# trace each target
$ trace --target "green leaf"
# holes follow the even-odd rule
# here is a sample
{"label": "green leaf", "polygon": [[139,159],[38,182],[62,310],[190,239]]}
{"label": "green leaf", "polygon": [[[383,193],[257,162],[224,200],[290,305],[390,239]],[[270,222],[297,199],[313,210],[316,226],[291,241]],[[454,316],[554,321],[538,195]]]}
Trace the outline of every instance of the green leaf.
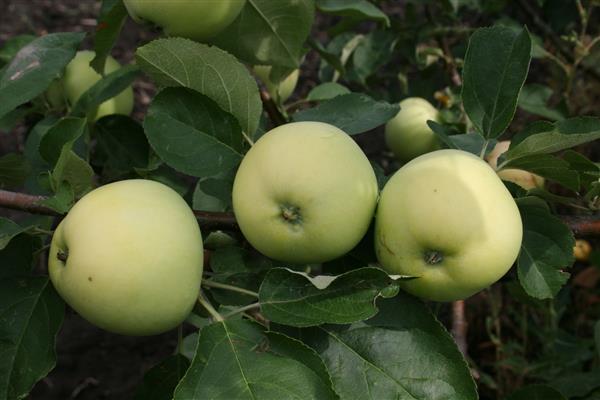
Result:
{"label": "green leaf", "polygon": [[576,398],[581,398],[585,396],[595,389],[600,388],[600,369],[595,369],[588,372],[575,372],[567,373],[558,378],[548,383],[552,387],[557,390],[569,399]]}
{"label": "green leaf", "polygon": [[22,185],[27,178],[30,171],[30,167],[25,156],[19,154],[11,153],[0,157],[0,188],[10,188]]}
{"label": "green leaf", "polygon": [[546,86],[539,84],[531,84],[523,86],[518,101],[518,106],[522,109],[532,114],[544,117],[554,121],[565,119],[565,115],[559,111],[551,108],[547,105],[549,100],[553,93],[552,89]]}
{"label": "green leaf", "polygon": [[330,100],[325,101],[313,108],[300,111],[293,115],[294,121],[316,121],[328,123],[336,126],[348,134],[352,135],[368,131],[377,127],[385,123],[399,112],[399,106],[396,104],[390,104],[384,101],[377,101],[364,94],[358,93],[351,93],[344,95],[338,96]]}
{"label": "green leaf", "polygon": [[485,153],[486,155],[493,150],[497,142],[495,139],[486,139],[478,133],[456,134],[456,131],[452,130],[448,127],[431,120],[426,122],[430,128],[442,143],[444,143],[448,148],[466,151],[479,156],[483,150],[483,146],[487,146]]}
{"label": "green leaf", "polygon": [[57,212],[61,214],[67,213],[74,203],[75,199],[75,195],[72,188],[68,183],[62,183],[58,188],[54,188],[55,194],[41,202],[40,204],[50,208]]}
{"label": "green leaf", "polygon": [[570,168],[578,173],[581,183],[584,188],[588,188],[597,183],[600,176],[600,165],[597,164],[591,161],[581,154],[572,150],[567,150],[562,154],[562,158],[569,163]]}
{"label": "green leaf", "polygon": [[99,105],[108,100],[118,95],[130,86],[139,74],[139,68],[134,65],[129,65],[120,68],[104,76],[81,95],[73,107],[70,113],[73,116],[83,117],[87,115],[95,115]]}
{"label": "green leaf", "polygon": [[524,28],[519,33],[510,28],[501,26],[486,28],[480,28],[471,36],[464,62],[462,97],[466,113],[477,129],[485,138],[495,138],[501,135],[509,125],[515,113],[518,97],[528,72],[531,55],[531,41],[528,31]]}
{"label": "green leaf", "polygon": [[47,278],[36,277],[34,278],[17,278],[0,280],[0,355],[0,398],[7,399],[24,398],[36,382],[47,375],[56,364],[55,340],[64,316],[64,304],[55,291]]}
{"label": "green leaf", "polygon": [[[0,252],[0,279],[18,276],[25,276],[31,273],[33,265],[34,253],[41,247],[41,241],[39,237],[23,234],[17,234]],[[2,225],[1,218],[0,220],[0,226]]]}
{"label": "green leaf", "polygon": [[310,32],[314,17],[314,0],[249,0],[235,21],[216,37],[211,40],[215,45],[252,65],[269,65],[295,68],[299,67],[299,61],[304,52],[303,45]]}
{"label": "green leaf", "polygon": [[28,229],[28,227],[22,227],[11,220],[1,217],[0,218],[0,250],[4,249],[14,237],[18,235]]}
{"label": "green leaf", "polygon": [[240,152],[242,148],[242,136],[240,128],[235,119],[207,97],[193,91],[182,88],[167,88],[162,91],[154,98],[144,122],[144,130],[152,147],[165,163],[179,171],[194,176],[210,176],[233,168],[238,165],[242,158]]}
{"label": "green leaf", "polygon": [[36,36],[27,34],[12,37],[6,41],[0,49],[0,67],[8,63],[13,59],[20,49],[24,47],[36,39]]}
{"label": "green leaf", "polygon": [[445,400],[450,399],[477,400],[476,388],[467,365],[451,337],[422,302],[401,291],[395,298],[378,301],[379,313],[373,319],[346,327],[325,326],[313,329],[314,336],[307,338],[308,342],[324,360],[330,372],[335,391],[342,399],[412,399]]}
{"label": "green leaf", "polygon": [[55,166],[62,154],[64,148],[71,149],[76,140],[86,132],[87,128],[87,121],[83,118],[67,117],[61,119],[52,126],[44,135],[39,144],[39,151],[44,160],[48,162],[51,166]]}
{"label": "green leaf", "polygon": [[141,69],[151,77],[159,86],[166,87],[181,86],[195,90],[213,100],[224,110],[232,114],[238,121],[243,130],[251,136],[257,128],[262,110],[262,105],[255,79],[251,76],[246,67],[231,55],[216,47],[212,47],[181,38],[167,38],[153,41],[139,48],[136,52],[136,59]]}
{"label": "green leaf", "polygon": [[49,171],[51,167],[44,159],[41,155],[39,149],[41,140],[55,123],[59,120],[57,117],[51,115],[46,117],[35,124],[29,133],[25,142],[24,154],[31,168],[31,171],[25,184],[25,189],[28,193],[35,194],[47,194],[48,192],[39,182],[40,175]]}
{"label": "green leaf", "polygon": [[394,296],[398,291],[398,284],[382,270],[375,268],[363,268],[350,271],[337,277],[323,275],[312,278],[300,273],[284,268],[277,268],[269,271],[263,281],[259,293],[259,298],[262,312],[269,320],[282,324],[301,327],[313,326],[325,323],[343,324],[363,320],[374,316],[378,310],[375,304],[376,298]]}
{"label": "green leaf", "polygon": [[518,134],[512,139],[510,148],[505,154],[506,160],[511,160],[530,155],[543,153],[547,154],[556,152],[588,142],[596,140],[600,138],[600,118],[592,117],[576,117],[552,123],[543,121],[539,121],[532,124],[524,131]]}
{"label": "green leaf", "polygon": [[182,355],[177,354],[169,357],[159,364],[150,369],[144,376],[143,382],[138,388],[135,393],[134,400],[168,400],[172,399],[175,388],[185,373],[190,364],[187,358]]}
{"label": "green leaf", "polygon": [[390,27],[390,21],[386,14],[383,12],[373,4],[365,0],[317,0],[317,8],[322,12],[337,15],[349,17],[359,20],[372,20],[383,23],[386,27]]}
{"label": "green leaf", "polygon": [[579,175],[577,171],[571,169],[569,162],[563,160],[557,157],[547,154],[532,154],[528,156],[511,160],[504,164],[500,170],[505,169],[512,168],[525,170],[557,182],[574,191],[578,191],[580,186]]}
{"label": "green leaf", "polygon": [[569,274],[562,270],[573,263],[573,249],[575,242],[572,232],[561,220],[551,214],[543,201],[532,197],[516,199],[523,222],[523,240],[520,253],[517,260],[517,268],[519,282],[529,296],[539,299],[553,298],[568,279]]}
{"label": "green leaf", "polygon": [[68,183],[74,194],[78,197],[86,193],[92,188],[94,172],[90,165],[68,148],[64,147],[54,169],[51,174],[51,179],[55,192],[64,182]]}
{"label": "green leaf", "polygon": [[[196,354],[188,371],[175,390],[174,400],[203,399],[241,400],[246,399],[282,399],[287,398],[310,399],[336,399],[328,384],[327,377],[320,376],[311,368],[312,364],[304,364],[304,359],[295,348],[282,352],[284,338],[279,335],[276,345],[272,350],[269,338],[258,324],[239,319],[213,324],[201,330]],[[288,346],[300,346],[296,341]]]}
{"label": "green leaf", "polygon": [[364,85],[367,85],[367,79],[376,73],[378,69],[390,61],[394,53],[394,48],[398,39],[398,34],[387,31],[377,31],[371,32],[365,35],[357,46],[352,54],[352,71],[358,81]]}
{"label": "green leaf", "polygon": [[561,393],[549,386],[543,385],[532,385],[526,386],[512,393],[506,400],[568,400]]}
{"label": "green leaf", "polygon": [[334,82],[327,82],[319,85],[313,88],[309,93],[306,100],[311,101],[319,101],[328,100],[338,96],[351,93],[349,89],[342,85]]}
{"label": "green leaf", "polygon": [[122,0],[104,0],[98,22],[94,38],[94,47],[95,55],[94,59],[90,62],[90,66],[103,76],[106,59],[118,38],[122,28],[127,18],[128,14],[126,9]]}
{"label": "green leaf", "polygon": [[104,177],[110,180],[116,179],[133,172],[137,168],[144,168],[148,166],[149,161],[150,147],[147,140],[142,126],[130,117],[115,114],[101,118],[95,123],[94,130],[94,137],[97,139],[98,145],[94,153],[95,156],[94,165],[99,164],[102,168]]}
{"label": "green leaf", "polygon": [[0,117],[11,111],[18,106],[31,100],[45,91],[52,81],[59,76],[64,68],[74,56],[77,48],[84,37],[85,33],[52,33],[36,39],[21,49],[7,66],[3,70],[0,80]]}
{"label": "green leaf", "polygon": [[193,209],[205,211],[227,211],[232,209],[232,195],[233,183],[235,175],[235,170],[230,170],[216,175],[212,177],[203,178],[199,180],[195,189],[193,199]]}

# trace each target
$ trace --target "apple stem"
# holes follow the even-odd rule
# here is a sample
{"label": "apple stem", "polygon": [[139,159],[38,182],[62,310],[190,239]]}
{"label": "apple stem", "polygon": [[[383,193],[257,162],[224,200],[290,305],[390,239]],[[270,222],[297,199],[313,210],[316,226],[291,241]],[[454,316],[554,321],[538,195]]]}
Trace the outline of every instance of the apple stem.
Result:
{"label": "apple stem", "polygon": [[210,303],[204,296],[201,291],[198,297],[198,301],[211,315],[213,319],[217,321],[222,322],[224,321],[224,319],[215,309]]}
{"label": "apple stem", "polygon": [[301,217],[300,210],[299,208],[291,205],[284,205],[280,207],[282,211],[281,216],[288,222],[293,224],[298,223],[301,221]]}
{"label": "apple stem", "polygon": [[68,258],[68,253],[67,251],[63,251],[65,252],[59,250],[56,255],[57,259],[64,263],[66,263],[66,262]]}
{"label": "apple stem", "polygon": [[434,251],[426,251],[424,255],[424,259],[427,264],[431,265],[435,265],[441,263],[443,260],[443,255],[441,252],[433,250]]}
{"label": "apple stem", "polygon": [[227,314],[224,315],[225,320],[226,319],[232,316],[237,314],[242,313],[248,310],[261,307],[260,306],[260,302],[256,302],[236,309]]}
{"label": "apple stem", "polygon": [[204,279],[202,282],[202,285],[208,287],[222,289],[236,292],[251,296],[257,298],[259,297],[258,293],[246,289],[231,285],[225,284]]}

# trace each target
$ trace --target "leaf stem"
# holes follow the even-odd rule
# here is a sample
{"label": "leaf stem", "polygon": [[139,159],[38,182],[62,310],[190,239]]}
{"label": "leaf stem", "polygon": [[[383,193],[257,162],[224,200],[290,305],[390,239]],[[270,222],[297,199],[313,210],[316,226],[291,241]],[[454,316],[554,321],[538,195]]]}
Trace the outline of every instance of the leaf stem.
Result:
{"label": "leaf stem", "polygon": [[247,142],[252,146],[254,145],[254,141],[250,138],[246,132],[242,130],[242,132],[241,130],[242,135]]}
{"label": "leaf stem", "polygon": [[480,158],[483,159],[485,158],[485,154],[488,146],[489,144],[489,139],[486,139],[483,146],[480,154]]}
{"label": "leaf stem", "polygon": [[221,283],[205,279],[202,281],[202,285],[208,287],[222,289],[237,292],[257,298],[259,297],[257,292],[251,291],[246,289],[231,285]]}
{"label": "leaf stem", "polygon": [[204,296],[201,291],[198,297],[198,302],[210,313],[214,320],[221,322],[223,322],[224,318],[220,315],[210,303]]}
{"label": "leaf stem", "polygon": [[54,233],[54,231],[52,230],[48,230],[37,227],[32,227],[30,230],[31,233],[36,234],[50,235],[51,237]]}
{"label": "leaf stem", "polygon": [[248,310],[260,307],[260,303],[256,302],[236,309],[224,315],[225,320],[226,319],[232,316],[237,314],[242,313]]}

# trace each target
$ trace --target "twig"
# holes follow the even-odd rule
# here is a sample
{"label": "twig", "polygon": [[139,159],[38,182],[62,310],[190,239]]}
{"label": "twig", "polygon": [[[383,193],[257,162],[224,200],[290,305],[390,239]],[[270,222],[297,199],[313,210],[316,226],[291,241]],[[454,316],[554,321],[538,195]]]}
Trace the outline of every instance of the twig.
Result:
{"label": "twig", "polygon": [[564,223],[572,230],[575,236],[600,236],[600,216],[559,216]]}
{"label": "twig", "polygon": [[215,288],[232,291],[258,298],[258,293],[242,288],[209,280],[204,279],[201,284],[207,287]]}
{"label": "twig", "polygon": [[466,358],[467,355],[467,342],[466,338],[467,332],[467,324],[465,316],[465,300],[459,300],[452,303],[452,326],[451,331],[454,338],[456,342],[457,346],[461,352]]}
{"label": "twig", "polygon": [[202,211],[194,210],[194,213],[202,229],[207,231],[220,230],[239,230],[234,214],[230,212],[214,212]]}
{"label": "twig", "polygon": [[263,103],[264,108],[268,115],[271,121],[274,126],[278,126],[287,123],[286,119],[280,111],[274,101],[266,90],[261,89],[260,92],[261,99]]}

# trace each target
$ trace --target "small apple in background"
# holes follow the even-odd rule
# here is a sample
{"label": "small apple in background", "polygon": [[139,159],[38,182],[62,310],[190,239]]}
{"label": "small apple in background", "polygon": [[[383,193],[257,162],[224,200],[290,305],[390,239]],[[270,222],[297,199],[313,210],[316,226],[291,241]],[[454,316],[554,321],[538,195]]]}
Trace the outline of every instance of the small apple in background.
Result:
{"label": "small apple in background", "polygon": [[578,239],[575,243],[573,250],[573,254],[576,260],[582,262],[588,262],[592,251],[592,247],[588,241],[582,239]]}
{"label": "small apple in background", "polygon": [[78,313],[93,324],[112,332],[128,335],[148,335],[157,334],[174,328],[185,319],[195,304],[199,292],[203,267],[203,250],[201,233],[192,210],[176,192],[161,183],[147,180],[126,180],[99,187],[86,195],[77,202],[57,228],[52,239],[49,255],[49,272],[51,281],[59,294]]}
{"label": "small apple in background", "polygon": [[[91,51],[79,51],[66,67],[62,78],[52,83],[46,93],[46,99],[54,108],[61,109],[67,104],[74,105],[82,94],[102,78],[89,64],[95,56],[95,52]],[[118,95],[102,103],[93,117],[96,120],[106,115],[117,114],[129,115],[133,111],[134,100],[132,87],[128,87]],[[105,69],[106,74],[113,72],[122,67],[113,57],[108,56],[106,60]]]}
{"label": "small apple in background", "polygon": [[245,156],[236,174],[232,196],[234,212],[242,233],[252,246],[265,255],[276,260],[298,264],[324,262],[343,255],[353,248],[365,234],[373,217],[378,195],[377,180],[368,159],[353,139],[337,127],[322,122],[297,122],[283,125],[269,131],[258,140]]}
{"label": "small apple in background", "polygon": [[202,42],[214,37],[232,23],[238,17],[247,0],[123,0],[129,14],[136,22],[153,24],[161,27],[168,36],[179,36]]}
{"label": "small apple in background", "polygon": [[416,97],[411,97],[403,100],[399,103],[401,108],[397,115],[386,123],[385,128],[385,139],[387,145],[399,161],[407,162],[416,157],[440,148],[440,144],[434,133],[427,124],[428,119],[439,122],[439,111],[434,107],[425,99]]}
{"label": "small apple in background", "polygon": [[[520,186],[524,189],[529,190],[535,188],[542,188],[544,185],[544,178],[540,176],[521,169],[503,169],[497,172],[498,176],[503,180],[512,182]],[[496,170],[497,168],[497,163],[499,156],[508,150],[510,146],[511,141],[500,141],[488,155],[486,159],[491,166]]]}
{"label": "small apple in background", "polygon": [[402,288],[413,295],[434,301],[452,301],[468,297],[497,281],[510,269],[519,254],[523,232],[521,217],[515,202],[509,192],[491,167],[483,160],[467,152],[456,150],[440,150],[420,156],[399,169],[389,180],[382,191],[376,216],[375,237],[375,247],[378,260],[387,273],[417,277],[413,279],[401,281]]}
{"label": "small apple in background", "polygon": [[255,66],[253,70],[255,74],[265,85],[270,95],[281,103],[285,102],[291,95],[296,87],[299,75],[299,68],[293,71],[278,84],[274,84],[269,77],[272,67],[270,66]]}

